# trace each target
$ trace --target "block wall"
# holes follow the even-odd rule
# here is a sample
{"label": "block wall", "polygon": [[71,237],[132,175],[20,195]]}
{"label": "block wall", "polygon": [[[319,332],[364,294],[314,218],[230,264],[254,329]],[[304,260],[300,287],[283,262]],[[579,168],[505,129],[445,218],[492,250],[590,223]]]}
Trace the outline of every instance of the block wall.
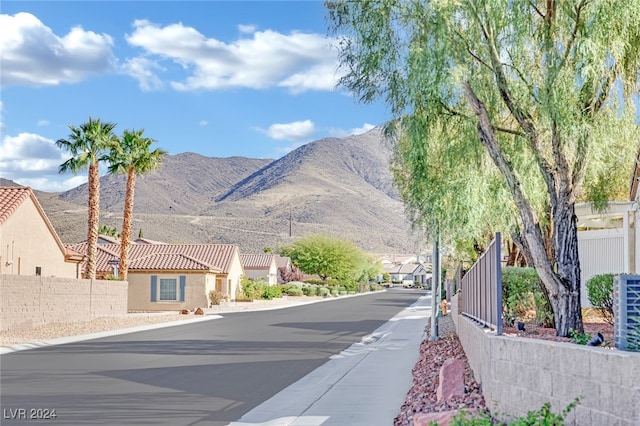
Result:
{"label": "block wall", "polygon": [[465,317],[459,316],[456,321],[458,325],[457,332],[476,380],[481,383],[485,400],[492,413],[501,413],[508,418],[526,415],[528,411],[540,409],[545,402],[550,402],[553,412],[560,412],[577,397],[581,398],[579,405],[570,412],[566,424],[583,426],[620,425],[640,425],[640,353],[628,352],[599,347],[584,346],[566,342],[556,342],[511,336],[496,336]]}
{"label": "block wall", "polygon": [[8,275],[0,275],[0,331],[28,328],[53,323],[67,323],[87,321],[100,316],[127,314],[127,282],[107,280],[85,280],[66,278]]}

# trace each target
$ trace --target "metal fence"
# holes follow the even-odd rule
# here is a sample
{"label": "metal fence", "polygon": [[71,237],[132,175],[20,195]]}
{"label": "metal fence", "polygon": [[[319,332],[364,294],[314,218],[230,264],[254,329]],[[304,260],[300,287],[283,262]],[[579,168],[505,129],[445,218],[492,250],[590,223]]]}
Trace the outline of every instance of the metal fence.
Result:
{"label": "metal fence", "polygon": [[497,233],[487,250],[463,277],[461,281],[461,302],[462,314],[476,321],[485,326],[496,330],[497,335],[502,335],[502,310],[501,257],[501,234]]}

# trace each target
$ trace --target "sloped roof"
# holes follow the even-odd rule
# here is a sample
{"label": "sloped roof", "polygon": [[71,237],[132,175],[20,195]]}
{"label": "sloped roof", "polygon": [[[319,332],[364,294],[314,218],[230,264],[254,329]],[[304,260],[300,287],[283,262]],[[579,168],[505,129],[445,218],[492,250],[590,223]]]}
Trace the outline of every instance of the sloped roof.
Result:
{"label": "sloped roof", "polygon": [[291,264],[291,260],[290,257],[275,255],[276,265],[279,268],[284,268]]}
{"label": "sloped roof", "polygon": [[36,208],[60,249],[66,260],[77,262],[81,260],[81,253],[77,252],[70,248],[65,246],[62,242],[39,202],[33,191],[30,187],[10,186],[12,187],[0,187],[0,226],[4,224],[22,204],[26,199],[31,199]]}
{"label": "sloped roof", "polygon": [[0,187],[0,225],[4,224],[8,219],[26,199],[27,199],[34,194],[29,187]]}
{"label": "sloped roof", "polygon": [[[228,273],[232,265],[233,258],[238,249],[237,245],[225,244],[131,244],[129,255],[129,271],[142,270],[178,270],[211,271],[221,273]],[[109,265],[109,261],[119,260],[120,248],[119,244],[98,244],[97,265],[97,271],[109,271],[113,268]],[[83,242],[69,247],[86,253],[87,243]]]}
{"label": "sloped roof", "polygon": [[242,265],[246,269],[269,269],[271,266],[274,259],[275,255],[268,253],[264,253],[260,254],[241,254],[240,256]]}
{"label": "sloped roof", "polygon": [[388,273],[403,274],[412,274],[416,272],[420,267],[425,273],[426,271],[423,265],[419,264],[411,263],[409,264],[387,264],[383,265],[383,269]]}

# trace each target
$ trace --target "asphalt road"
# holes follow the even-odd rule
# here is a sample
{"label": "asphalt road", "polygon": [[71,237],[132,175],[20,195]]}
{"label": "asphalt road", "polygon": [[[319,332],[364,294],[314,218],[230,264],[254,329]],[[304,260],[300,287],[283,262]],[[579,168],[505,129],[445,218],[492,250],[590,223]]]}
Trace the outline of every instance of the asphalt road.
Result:
{"label": "asphalt road", "polygon": [[0,400],[2,424],[118,425],[226,425],[328,361],[329,357],[347,348],[375,330],[403,309],[416,301],[425,292],[408,290],[391,290],[382,292],[277,310],[231,313],[219,319],[7,354],[0,356]]}

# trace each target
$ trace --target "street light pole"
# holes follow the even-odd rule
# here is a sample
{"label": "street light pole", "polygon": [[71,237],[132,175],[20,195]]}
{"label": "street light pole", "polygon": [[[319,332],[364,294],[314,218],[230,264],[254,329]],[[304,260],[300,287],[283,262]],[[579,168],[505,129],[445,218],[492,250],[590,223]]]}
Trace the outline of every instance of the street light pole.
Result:
{"label": "street light pole", "polygon": [[432,263],[432,281],[431,326],[431,330],[429,338],[430,341],[437,340],[439,339],[438,334],[438,326],[437,322],[438,310],[438,303],[437,299],[439,294],[439,290],[441,285],[440,261],[439,244],[439,233],[437,233],[435,238]]}

